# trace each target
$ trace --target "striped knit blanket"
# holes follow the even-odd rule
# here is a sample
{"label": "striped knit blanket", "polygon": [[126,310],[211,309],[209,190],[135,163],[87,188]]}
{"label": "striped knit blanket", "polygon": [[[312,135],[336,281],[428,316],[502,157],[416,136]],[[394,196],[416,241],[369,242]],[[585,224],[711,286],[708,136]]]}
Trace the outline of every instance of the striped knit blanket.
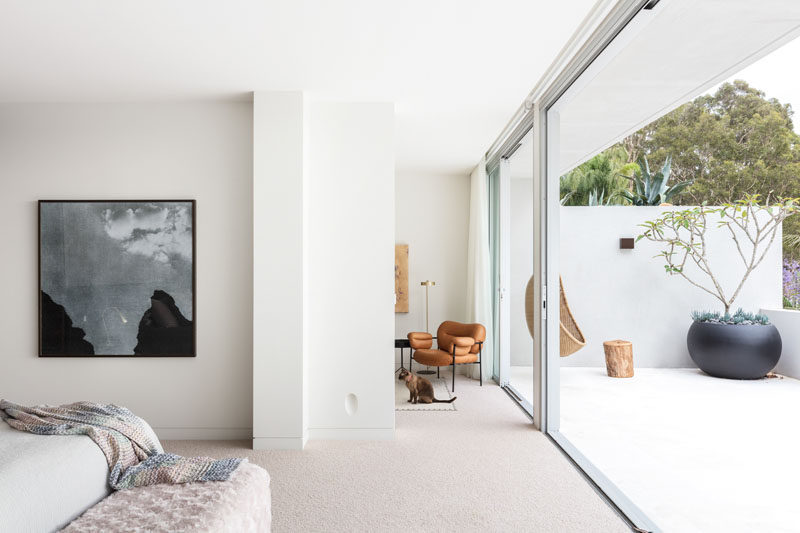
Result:
{"label": "striped knit blanket", "polygon": [[109,466],[109,486],[115,490],[162,483],[176,484],[197,481],[226,481],[244,459],[234,458],[215,460],[203,457],[187,458],[164,452],[159,440],[149,425],[126,408],[110,404],[105,405],[89,402],[80,402],[59,406],[47,406],[25,407],[0,399],[0,417],[15,429],[41,435],[88,435],[102,450]]}

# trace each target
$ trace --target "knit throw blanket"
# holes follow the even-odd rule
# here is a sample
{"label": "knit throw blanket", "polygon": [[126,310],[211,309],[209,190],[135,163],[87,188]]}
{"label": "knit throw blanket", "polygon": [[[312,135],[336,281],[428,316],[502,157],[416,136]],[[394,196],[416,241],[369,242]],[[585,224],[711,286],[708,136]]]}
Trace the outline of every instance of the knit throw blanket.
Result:
{"label": "knit throw blanket", "polygon": [[80,402],[59,406],[47,406],[25,407],[0,399],[0,417],[15,429],[41,435],[88,435],[102,450],[109,466],[109,486],[115,490],[164,483],[176,484],[197,481],[226,481],[244,459],[236,458],[217,460],[203,457],[187,458],[164,452],[158,439],[148,424],[129,410],[115,405]]}

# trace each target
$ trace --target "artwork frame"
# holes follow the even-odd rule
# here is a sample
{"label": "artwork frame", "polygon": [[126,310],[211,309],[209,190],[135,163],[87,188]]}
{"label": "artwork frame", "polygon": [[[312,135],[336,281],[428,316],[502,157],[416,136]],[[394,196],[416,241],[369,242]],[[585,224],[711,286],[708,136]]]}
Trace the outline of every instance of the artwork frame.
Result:
{"label": "artwork frame", "polygon": [[[118,199],[42,199],[37,201],[38,239],[37,253],[38,257],[37,279],[38,283],[38,358],[76,358],[197,357],[197,328],[196,324],[197,298],[196,231],[197,211],[196,200],[190,199],[122,200]],[[166,218],[173,218],[155,231],[141,230],[134,225],[128,237],[163,231],[173,231],[171,238],[175,241],[175,213],[180,214],[181,262],[190,264],[188,268],[183,264],[181,280],[183,291],[191,294],[182,298],[183,311],[169,291],[156,289],[150,299],[150,306],[140,320],[138,316],[125,316],[124,309],[114,306],[102,310],[99,322],[104,325],[107,341],[109,336],[106,313],[114,317],[115,310],[124,325],[138,322],[138,331],[134,353],[121,353],[117,350],[105,350],[103,345],[91,353],[75,353],[87,351],[74,348],[76,343],[80,346],[81,340],[61,343],[69,348],[62,351],[53,349],[50,324],[52,323],[50,311],[59,307],[64,317],[58,324],[64,324],[63,329],[74,325],[65,306],[59,306],[44,290],[48,280],[43,265],[50,251],[43,236],[49,210],[58,206],[68,210],[82,206],[96,210],[106,208],[106,225],[114,223],[112,207],[117,207],[124,210],[124,214],[136,214],[138,209],[167,211]],[[154,324],[160,316],[176,324],[167,324],[172,339],[157,345],[159,335],[142,335],[147,312],[151,312],[148,324]],[[159,243],[159,262],[168,262],[174,251]],[[75,334],[90,344],[89,339],[84,339],[83,334],[90,338],[92,332],[73,327],[71,331],[76,329],[81,333]],[[126,242],[125,238],[115,234],[123,248]],[[152,327],[144,333],[159,333]],[[128,250],[123,250],[119,255],[123,258]],[[150,346],[143,341],[143,336],[148,338]],[[191,241],[188,247],[186,241],[188,235]],[[87,316],[83,315],[83,322],[87,323]],[[188,311],[190,319],[182,314]],[[63,245],[65,258],[67,247]],[[166,245],[175,247],[175,242]],[[158,348],[152,350],[154,343]]]}
{"label": "artwork frame", "polygon": [[409,313],[409,244],[395,244],[395,264],[394,268],[395,286],[395,313]]}

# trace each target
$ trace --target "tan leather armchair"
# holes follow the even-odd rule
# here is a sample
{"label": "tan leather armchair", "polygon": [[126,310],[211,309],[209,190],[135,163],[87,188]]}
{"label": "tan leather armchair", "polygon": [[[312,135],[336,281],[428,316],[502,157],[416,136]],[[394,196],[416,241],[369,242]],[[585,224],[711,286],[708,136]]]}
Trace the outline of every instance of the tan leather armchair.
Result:
{"label": "tan leather armchair", "polygon": [[[409,364],[411,369],[414,360],[423,365],[437,367],[437,377],[439,377],[439,368],[445,366],[453,366],[453,392],[455,381],[455,366],[461,364],[477,364],[481,370],[480,375],[480,383],[482,387],[482,366],[481,362],[482,350],[482,345],[486,337],[486,330],[482,324],[467,324],[451,321],[445,321],[439,326],[436,337],[424,332],[413,332],[408,334],[409,343],[413,352],[412,358]],[[433,339],[437,340],[438,349],[433,348]]]}

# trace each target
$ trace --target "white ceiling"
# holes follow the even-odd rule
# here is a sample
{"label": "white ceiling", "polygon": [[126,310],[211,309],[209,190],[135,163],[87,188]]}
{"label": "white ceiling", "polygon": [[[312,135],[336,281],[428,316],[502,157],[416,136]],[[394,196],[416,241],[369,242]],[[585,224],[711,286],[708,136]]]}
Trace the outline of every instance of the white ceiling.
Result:
{"label": "white ceiling", "polygon": [[467,172],[477,161],[592,7],[595,0],[573,0],[569,2],[510,0],[267,0],[0,0],[0,102],[129,101],[245,97],[253,90],[305,90],[330,99],[395,102],[397,115],[397,168],[420,172]]}
{"label": "white ceiling", "polygon": [[[800,30],[800,0],[663,0],[650,12],[643,12],[617,37],[619,48],[609,47],[559,103],[561,135],[560,168],[563,173],[651,121],[746,67],[797,35]],[[784,65],[787,70],[794,69],[799,58]]]}

